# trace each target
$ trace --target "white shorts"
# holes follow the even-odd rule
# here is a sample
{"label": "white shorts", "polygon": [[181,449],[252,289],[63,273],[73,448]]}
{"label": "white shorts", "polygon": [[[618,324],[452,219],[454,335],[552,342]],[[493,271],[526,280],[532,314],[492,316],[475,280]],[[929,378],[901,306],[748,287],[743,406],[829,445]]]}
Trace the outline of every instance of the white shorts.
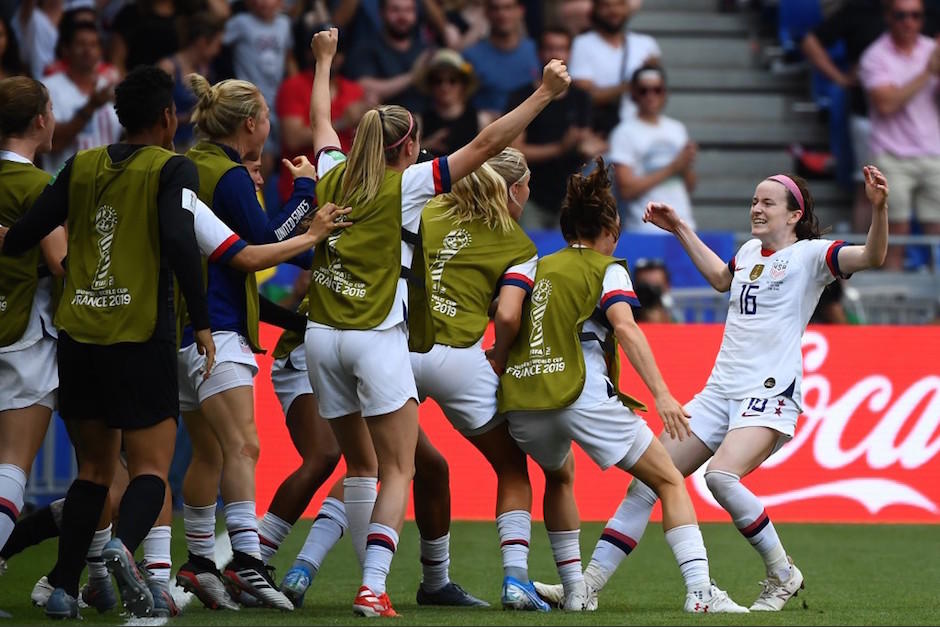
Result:
{"label": "white shorts", "polygon": [[57,365],[57,341],[50,337],[44,336],[37,341],[24,349],[0,353],[0,407],[0,411],[27,408],[38,404],[54,410],[56,403],[55,393],[59,384]]}
{"label": "white shorts", "polygon": [[332,419],[359,412],[364,417],[386,414],[399,409],[409,400],[418,398],[410,361],[405,327],[403,323],[391,328],[382,330],[342,330],[308,325],[305,337],[306,358],[311,386],[318,401],[320,414],[323,418]]}
{"label": "white shorts", "polygon": [[253,385],[253,379],[258,371],[257,361],[246,339],[239,334],[229,331],[221,331],[212,333],[216,348],[216,363],[208,380],[203,380],[205,357],[199,354],[196,344],[192,344],[180,350],[178,357],[178,378],[180,411],[197,411],[204,400],[216,394],[238,387]]}
{"label": "white shorts", "polygon": [[569,408],[547,411],[514,411],[506,414],[511,434],[522,450],[533,458],[539,465],[548,470],[556,470],[562,467],[569,453],[572,441],[576,442],[600,468],[604,470],[624,460],[623,469],[629,469],[637,462],[649,446],[654,436],[644,420],[628,409],[616,398],[611,398],[596,406],[588,408]]}
{"label": "white shorts", "polygon": [[274,390],[281,404],[285,418],[294,401],[300,396],[313,393],[306,366],[305,347],[301,345],[294,349],[287,357],[275,360],[272,365],[271,378]]}
{"label": "white shorts", "polygon": [[707,386],[684,406],[690,417],[690,426],[694,434],[713,452],[720,446],[729,430],[744,427],[761,426],[769,428],[781,433],[773,452],[775,452],[793,437],[797,420],[801,412],[799,406],[790,397],[780,396],[768,398],[728,399]]}
{"label": "white shorts", "polygon": [[410,357],[416,385],[421,403],[429,396],[437,402],[445,415],[457,431],[468,437],[484,433],[501,423],[502,419],[494,419],[498,408],[496,395],[499,379],[486,359],[481,340],[472,347],[458,348],[437,344],[427,353],[411,353]]}

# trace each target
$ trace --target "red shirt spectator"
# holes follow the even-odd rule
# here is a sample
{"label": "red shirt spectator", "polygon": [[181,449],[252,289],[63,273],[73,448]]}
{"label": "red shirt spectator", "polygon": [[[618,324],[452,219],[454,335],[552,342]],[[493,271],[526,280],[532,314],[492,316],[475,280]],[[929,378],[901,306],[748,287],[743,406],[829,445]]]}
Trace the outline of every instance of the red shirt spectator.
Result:
{"label": "red shirt spectator", "polygon": [[[309,113],[314,74],[311,68],[286,79],[279,88],[276,99],[276,114],[281,121],[282,137],[282,156],[289,160],[301,155],[306,155],[313,163],[316,156],[313,150],[312,136],[309,132]],[[356,120],[350,124],[339,124],[337,131],[341,141],[341,147],[345,153],[351,148],[355,127],[364,110],[354,111],[362,107],[350,107],[364,99],[364,90],[359,84],[339,76],[332,78],[332,100],[331,114],[334,121]],[[279,195],[283,202],[290,197],[294,179],[282,163],[278,184]],[[290,130],[293,124],[286,122],[290,117],[299,122],[307,132],[301,142]]]}

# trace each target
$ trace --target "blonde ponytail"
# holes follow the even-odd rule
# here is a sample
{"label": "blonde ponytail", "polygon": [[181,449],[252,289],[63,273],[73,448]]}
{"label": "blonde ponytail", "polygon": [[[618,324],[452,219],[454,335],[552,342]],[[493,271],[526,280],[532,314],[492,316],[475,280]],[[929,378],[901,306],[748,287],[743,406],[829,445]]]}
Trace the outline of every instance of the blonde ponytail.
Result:
{"label": "blonde ponytail", "polygon": [[216,140],[231,136],[246,118],[257,118],[262,109],[263,97],[255,85],[247,81],[228,79],[212,85],[200,74],[189,74],[186,78],[190,87],[197,98],[197,102],[192,114],[192,120],[201,136],[212,140]]}
{"label": "blonde ponytail", "polygon": [[396,105],[387,105],[375,108],[367,112],[360,121],[348,158],[340,193],[341,205],[353,206],[370,202],[377,197],[385,175],[385,169],[388,163],[396,160],[404,146],[404,140],[409,137],[416,139],[417,131],[413,115],[406,109]]}
{"label": "blonde ponytail", "polygon": [[505,181],[507,188],[512,185],[521,182],[529,173],[529,171],[525,157],[521,151],[511,147],[506,147],[498,154],[485,162],[494,169]]}
{"label": "blonde ponytail", "polygon": [[505,233],[512,230],[514,222],[508,210],[507,201],[506,184],[502,177],[485,162],[481,167],[455,183],[451,192],[440,197],[445,208],[441,218],[460,224],[472,221],[481,221],[492,230],[500,230]]}

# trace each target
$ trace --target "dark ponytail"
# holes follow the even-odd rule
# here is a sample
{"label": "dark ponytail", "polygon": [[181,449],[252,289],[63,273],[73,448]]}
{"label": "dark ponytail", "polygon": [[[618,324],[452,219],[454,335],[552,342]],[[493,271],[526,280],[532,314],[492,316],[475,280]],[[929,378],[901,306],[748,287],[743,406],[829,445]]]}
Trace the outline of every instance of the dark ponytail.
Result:
{"label": "dark ponytail", "polygon": [[581,239],[594,241],[606,230],[619,236],[618,211],[616,201],[611,191],[611,182],[607,167],[602,157],[596,157],[595,168],[589,175],[574,174],[569,177],[566,195],[561,208],[560,223],[562,234],[568,243]]}
{"label": "dark ponytail", "polygon": [[[807,181],[803,178],[793,174],[786,174],[798,187],[803,199],[803,205],[801,218],[795,226],[795,233],[798,240],[811,239],[818,239],[823,233],[814,210],[814,199],[809,189]],[[797,198],[788,189],[787,196],[787,210],[792,211],[802,211]]]}

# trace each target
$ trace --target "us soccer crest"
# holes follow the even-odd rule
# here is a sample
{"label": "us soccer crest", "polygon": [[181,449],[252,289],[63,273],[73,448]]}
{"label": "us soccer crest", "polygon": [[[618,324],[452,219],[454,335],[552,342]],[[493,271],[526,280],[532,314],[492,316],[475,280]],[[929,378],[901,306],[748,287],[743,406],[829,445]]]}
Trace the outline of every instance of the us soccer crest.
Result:
{"label": "us soccer crest", "polygon": [[780,259],[774,261],[771,267],[770,272],[772,278],[776,280],[781,279],[784,275],[787,269],[788,261],[785,259]]}
{"label": "us soccer crest", "polygon": [[764,264],[758,264],[751,270],[749,278],[752,281],[756,280],[762,273],[764,268]]}

